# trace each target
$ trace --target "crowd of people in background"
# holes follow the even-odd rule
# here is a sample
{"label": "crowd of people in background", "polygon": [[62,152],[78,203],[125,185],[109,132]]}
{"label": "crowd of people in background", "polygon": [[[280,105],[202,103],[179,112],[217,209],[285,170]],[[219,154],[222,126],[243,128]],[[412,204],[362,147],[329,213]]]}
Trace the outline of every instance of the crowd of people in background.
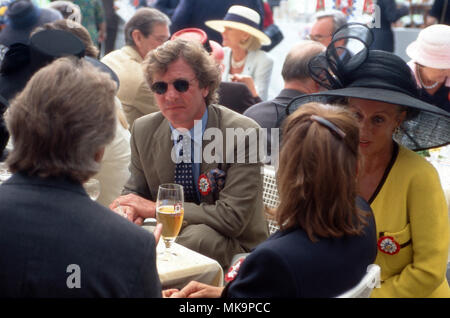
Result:
{"label": "crowd of people in background", "polygon": [[[447,0],[435,1],[417,38],[407,48],[408,63],[395,54],[392,24],[410,11],[392,0],[378,1],[379,27],[349,22],[345,13],[336,9],[316,12],[306,37],[292,44],[284,59],[271,55],[272,34],[264,31],[275,22],[272,11],[279,1],[245,0],[181,0],[129,1],[135,12],[125,22],[113,0],[66,1],[0,0],[0,152],[12,175],[0,188],[0,296],[25,297],[335,297],[357,285],[372,263],[381,267],[381,285],[374,289],[371,297],[450,297],[448,278],[449,208],[436,170],[419,152],[450,145],[450,6]],[[162,226],[158,225],[153,234],[139,226],[148,218],[156,218],[156,201],[159,184],[180,183],[184,190],[184,220],[176,242],[217,261],[226,272],[236,254],[247,254],[235,278],[224,287],[215,287],[193,281],[181,289],[162,290],[156,267],[156,250]],[[263,181],[261,171],[264,164],[275,165],[280,203],[274,214],[280,230],[269,237],[262,198]],[[66,289],[64,263],[84,264],[84,289]],[[275,65],[282,65],[283,88],[275,98],[268,95]],[[91,200],[81,185],[92,177],[100,181],[102,191],[96,202]],[[211,128],[225,138],[210,152],[214,160],[203,157]],[[246,134],[242,145],[226,135],[235,130],[255,132],[256,140]]]}

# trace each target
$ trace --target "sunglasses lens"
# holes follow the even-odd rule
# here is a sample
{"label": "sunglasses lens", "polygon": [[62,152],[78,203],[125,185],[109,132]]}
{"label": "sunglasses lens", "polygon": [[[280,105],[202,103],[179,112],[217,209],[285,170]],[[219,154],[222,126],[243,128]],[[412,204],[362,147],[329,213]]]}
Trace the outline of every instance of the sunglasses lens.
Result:
{"label": "sunglasses lens", "polygon": [[180,79],[175,81],[174,80],[173,84],[175,88],[178,92],[186,92],[189,88],[189,82],[185,80]]}
{"label": "sunglasses lens", "polygon": [[167,93],[166,92],[168,88],[168,84],[164,82],[155,82],[151,87],[152,91],[157,94],[161,95],[165,93]]}

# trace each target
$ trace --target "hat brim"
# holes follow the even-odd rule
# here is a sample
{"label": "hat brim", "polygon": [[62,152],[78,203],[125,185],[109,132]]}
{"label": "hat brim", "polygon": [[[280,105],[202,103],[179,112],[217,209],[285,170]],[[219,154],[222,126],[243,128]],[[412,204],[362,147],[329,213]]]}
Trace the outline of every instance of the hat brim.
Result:
{"label": "hat brim", "polygon": [[116,73],[108,66],[102,62],[94,58],[87,56],[85,56],[84,59],[99,70],[110,75],[111,79],[115,81],[117,86],[117,90],[118,90],[120,85],[120,81]]}
{"label": "hat brim", "polygon": [[450,144],[450,113],[436,106],[427,103],[406,94],[400,92],[377,88],[349,87],[348,88],[338,89],[300,96],[292,100],[287,107],[287,113],[290,114],[303,105],[310,102],[315,102],[333,104],[340,104],[339,99],[351,97],[388,103],[408,107],[414,115],[403,123],[401,131],[397,132],[394,138],[399,143],[412,150],[417,151],[443,146]]}
{"label": "hat brim", "polygon": [[11,25],[7,23],[5,27],[0,34],[0,43],[8,47],[13,44],[16,43],[28,44],[29,42],[30,35],[34,28],[41,26],[46,23],[48,23],[64,18],[57,10],[49,8],[40,8],[41,12],[39,17],[36,23],[26,28],[20,29],[14,29]]}
{"label": "hat brim", "polygon": [[262,46],[270,45],[271,41],[269,37],[263,32],[259,30],[244,23],[237,22],[233,21],[221,20],[210,20],[205,22],[205,25],[218,32],[223,33],[226,27],[237,29],[246,32],[250,34],[258,39]]}
{"label": "hat brim", "polygon": [[407,46],[406,51],[407,54],[413,61],[418,63],[426,67],[428,67],[438,69],[450,69],[450,59],[440,58],[429,58],[423,57],[420,53],[420,49],[419,44],[416,40]]}
{"label": "hat brim", "polygon": [[301,96],[293,100],[289,105],[292,107],[303,104],[309,99],[314,100],[317,95],[317,101],[325,100],[321,97],[349,97],[358,98],[382,102],[413,108],[423,111],[429,112],[444,116],[450,117],[450,113],[438,107],[422,101],[406,94],[400,92],[377,88],[349,87],[345,88],[321,92],[308,95]]}

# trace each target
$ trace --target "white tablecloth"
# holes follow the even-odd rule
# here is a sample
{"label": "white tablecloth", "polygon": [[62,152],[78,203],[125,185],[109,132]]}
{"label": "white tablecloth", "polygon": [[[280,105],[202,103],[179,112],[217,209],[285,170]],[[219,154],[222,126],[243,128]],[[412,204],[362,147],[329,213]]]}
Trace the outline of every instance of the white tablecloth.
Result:
{"label": "white tablecloth", "polygon": [[[212,259],[176,243],[173,243],[172,247],[177,256],[173,259],[169,261],[163,261],[157,256],[157,267],[161,283],[163,289],[174,288],[182,288],[188,283],[193,280],[215,286],[223,286],[223,272],[222,268],[218,262]],[[157,252],[163,252],[165,247],[162,238],[161,238],[157,247]],[[143,227],[151,231],[153,230],[153,226],[145,226]]]}

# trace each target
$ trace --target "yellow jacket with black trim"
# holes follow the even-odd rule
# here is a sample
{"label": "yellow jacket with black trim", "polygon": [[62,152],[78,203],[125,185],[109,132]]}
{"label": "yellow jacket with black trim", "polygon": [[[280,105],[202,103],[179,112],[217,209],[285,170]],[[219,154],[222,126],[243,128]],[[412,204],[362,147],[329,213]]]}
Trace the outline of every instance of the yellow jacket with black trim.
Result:
{"label": "yellow jacket with black trim", "polygon": [[378,237],[392,237],[398,244],[399,249],[397,253],[391,255],[383,252],[379,247],[375,263],[381,266],[381,287],[373,290],[372,297],[450,297],[450,289],[445,275],[448,257],[449,237],[449,224],[447,206],[437,171],[426,160],[410,150],[399,145],[398,155],[382,187],[371,204],[375,217]]}

